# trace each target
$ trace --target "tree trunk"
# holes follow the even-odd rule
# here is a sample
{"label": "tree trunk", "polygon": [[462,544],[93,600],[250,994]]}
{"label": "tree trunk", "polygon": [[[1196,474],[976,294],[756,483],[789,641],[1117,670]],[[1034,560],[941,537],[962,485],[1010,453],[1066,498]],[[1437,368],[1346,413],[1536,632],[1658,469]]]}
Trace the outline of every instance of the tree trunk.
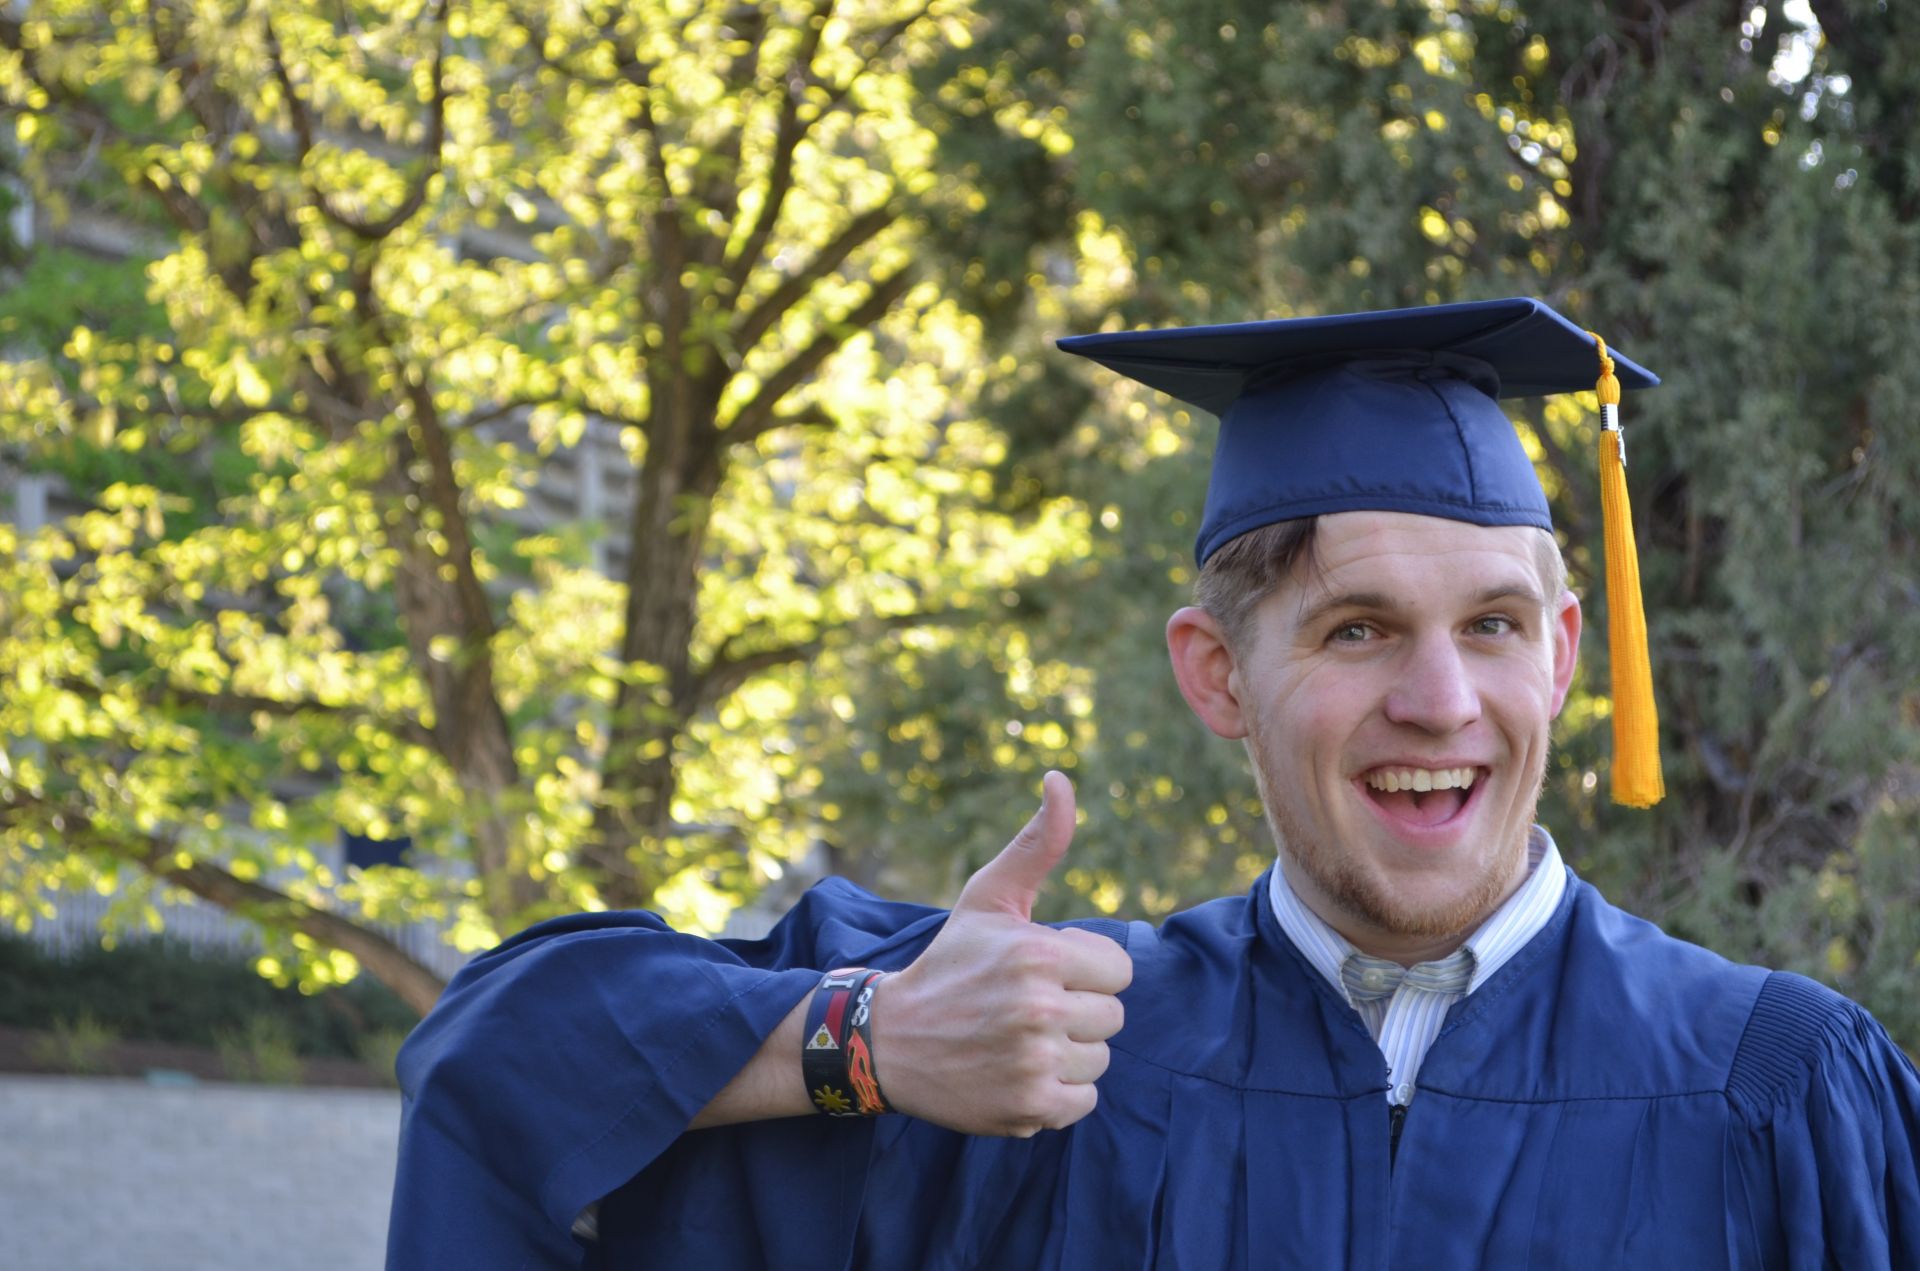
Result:
{"label": "tree trunk", "polygon": [[[408,395],[413,417],[406,434],[396,439],[390,467],[380,484],[389,506],[387,540],[399,556],[394,588],[396,607],[414,667],[425,683],[433,711],[432,744],[478,807],[468,821],[485,912],[499,930],[512,930],[518,916],[541,898],[517,851],[510,821],[500,809],[501,797],[520,783],[510,728],[500,707],[492,678],[491,641],[495,631],[489,601],[474,574],[471,545],[448,444],[428,393],[418,389]],[[337,439],[350,436],[361,420],[389,415],[397,403],[381,401],[362,375],[313,366],[302,377],[316,415]],[[360,284],[361,308],[376,339],[385,335],[369,279]],[[422,522],[431,511],[447,544],[444,555],[429,546]],[[352,366],[344,355],[330,354],[324,366]]]}
{"label": "tree trunk", "polygon": [[654,701],[650,685],[623,684],[615,702],[591,863],[598,869],[603,899],[615,907],[644,907],[662,879],[645,850],[671,832],[676,743],[698,707],[691,648],[697,620],[698,585],[709,510],[724,471],[713,421],[720,383],[670,371],[653,378],[649,443],[637,484],[628,567],[628,589],[621,654],[624,663],[648,663],[662,672],[665,701]]}
{"label": "tree trunk", "polygon": [[[477,811],[467,822],[473,837],[473,860],[483,886],[483,903],[489,917],[501,929],[510,929],[515,915],[538,900],[534,884],[516,850],[509,821],[500,809],[501,797],[520,783],[508,726],[494,695],[489,665],[475,666],[473,635],[462,622],[449,586],[440,575],[445,563],[417,539],[403,531],[392,536],[401,556],[395,575],[395,600],[413,664],[427,684],[434,711],[432,730],[434,747],[451,768]],[[443,637],[453,642],[453,656],[435,657],[435,642]]]}

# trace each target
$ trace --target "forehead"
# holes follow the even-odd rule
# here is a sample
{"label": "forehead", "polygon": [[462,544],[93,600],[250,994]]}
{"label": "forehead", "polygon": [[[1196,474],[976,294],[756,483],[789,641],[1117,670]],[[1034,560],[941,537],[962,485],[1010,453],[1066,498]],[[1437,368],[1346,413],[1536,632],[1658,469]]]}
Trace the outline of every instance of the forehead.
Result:
{"label": "forehead", "polygon": [[1442,605],[1452,602],[1467,603],[1498,587],[1521,588],[1537,593],[1542,589],[1542,533],[1527,526],[1486,526],[1408,513],[1367,511],[1327,515],[1319,519],[1311,562],[1280,587],[1280,593],[1297,607],[1331,595],[1351,592],[1382,596],[1406,605]]}
{"label": "forehead", "polygon": [[1509,558],[1530,565],[1535,558],[1540,533],[1529,526],[1483,526],[1455,520],[1401,512],[1363,511],[1331,514],[1319,518],[1315,542],[1316,557],[1323,570],[1374,559],[1405,558],[1430,561],[1450,557],[1485,557],[1490,565]]}

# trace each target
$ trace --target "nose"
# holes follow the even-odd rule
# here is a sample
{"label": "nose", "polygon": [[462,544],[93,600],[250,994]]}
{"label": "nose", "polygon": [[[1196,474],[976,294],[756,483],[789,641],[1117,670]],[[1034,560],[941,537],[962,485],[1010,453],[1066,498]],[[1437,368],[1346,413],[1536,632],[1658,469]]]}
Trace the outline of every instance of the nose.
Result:
{"label": "nose", "polygon": [[1477,721],[1481,713],[1480,694],[1460,650],[1448,636],[1437,633],[1409,644],[1407,659],[1386,701],[1385,711],[1391,721],[1413,727],[1435,736],[1450,735]]}

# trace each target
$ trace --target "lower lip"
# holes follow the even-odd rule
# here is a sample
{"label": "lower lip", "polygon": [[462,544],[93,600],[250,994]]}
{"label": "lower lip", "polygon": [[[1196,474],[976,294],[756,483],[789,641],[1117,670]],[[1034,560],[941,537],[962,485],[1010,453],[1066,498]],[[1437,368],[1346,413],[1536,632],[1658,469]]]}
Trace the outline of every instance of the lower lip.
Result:
{"label": "lower lip", "polygon": [[1413,847],[1424,849],[1439,849],[1453,846],[1465,837],[1474,810],[1488,781],[1487,775],[1482,771],[1468,789],[1467,796],[1455,813],[1443,821],[1431,824],[1414,822],[1396,815],[1372,798],[1363,780],[1355,779],[1354,784],[1361,800],[1378,820],[1399,840]]}

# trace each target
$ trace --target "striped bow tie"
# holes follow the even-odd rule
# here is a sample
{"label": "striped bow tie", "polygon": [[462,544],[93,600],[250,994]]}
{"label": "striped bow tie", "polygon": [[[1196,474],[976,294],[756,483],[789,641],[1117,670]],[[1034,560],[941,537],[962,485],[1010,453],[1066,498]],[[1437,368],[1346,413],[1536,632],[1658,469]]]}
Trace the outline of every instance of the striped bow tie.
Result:
{"label": "striped bow tie", "polygon": [[1357,953],[1350,954],[1340,967],[1342,982],[1351,1000],[1357,1002],[1389,999],[1403,983],[1412,987],[1440,993],[1464,993],[1470,984],[1474,966],[1472,950],[1464,948],[1442,960],[1421,963],[1407,969],[1391,961]]}

